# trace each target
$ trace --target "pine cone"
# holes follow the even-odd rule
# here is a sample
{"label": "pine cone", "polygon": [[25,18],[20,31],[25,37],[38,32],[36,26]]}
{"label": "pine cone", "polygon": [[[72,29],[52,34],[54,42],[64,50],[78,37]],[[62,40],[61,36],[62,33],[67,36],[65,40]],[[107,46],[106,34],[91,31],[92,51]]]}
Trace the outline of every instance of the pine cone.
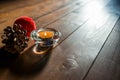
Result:
{"label": "pine cone", "polygon": [[4,33],[1,38],[2,38],[2,43],[6,45],[4,46],[6,51],[7,51],[14,54],[17,53],[19,53],[23,51],[28,45],[29,38],[26,36],[26,32],[28,31],[22,30],[21,29],[21,25],[19,25],[15,24],[13,27],[13,28],[9,26],[4,29]]}

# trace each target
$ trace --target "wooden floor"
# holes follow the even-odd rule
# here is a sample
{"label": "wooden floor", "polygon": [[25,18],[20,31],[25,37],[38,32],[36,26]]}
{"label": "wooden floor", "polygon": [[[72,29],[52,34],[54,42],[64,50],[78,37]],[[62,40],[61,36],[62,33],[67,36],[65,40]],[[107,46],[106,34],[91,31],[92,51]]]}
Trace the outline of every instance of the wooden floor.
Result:
{"label": "wooden floor", "polygon": [[[40,56],[35,54],[31,51],[34,45],[33,41],[29,41],[29,46],[15,61],[11,62],[5,62],[13,65],[11,67],[7,66],[1,67],[4,65],[0,64],[0,65],[0,80],[120,80],[120,21],[119,17],[120,13],[120,1],[118,0],[8,0],[0,1],[0,36],[2,35],[3,31],[4,28],[8,25],[13,25],[13,23],[17,17],[21,16],[26,15],[33,18],[35,21],[38,29],[42,27],[47,27],[54,28],[60,31],[62,34],[61,38],[58,45],[54,48],[48,57],[47,62],[45,59],[45,65],[41,69],[41,63]],[[4,60],[6,61],[11,60],[7,58],[10,56],[0,56],[1,57],[8,60]],[[2,45],[4,44],[0,43],[0,47],[4,46]],[[1,63],[4,62],[0,59],[0,63]],[[0,54],[4,54],[1,50]]]}

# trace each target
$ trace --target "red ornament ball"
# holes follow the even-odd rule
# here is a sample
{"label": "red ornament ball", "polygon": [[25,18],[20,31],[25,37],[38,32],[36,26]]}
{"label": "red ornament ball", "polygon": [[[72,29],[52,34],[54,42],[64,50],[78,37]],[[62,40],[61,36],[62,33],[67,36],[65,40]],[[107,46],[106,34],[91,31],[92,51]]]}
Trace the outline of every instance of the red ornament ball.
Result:
{"label": "red ornament ball", "polygon": [[15,20],[14,24],[22,25],[21,26],[21,30],[26,30],[27,31],[26,36],[30,37],[30,33],[34,30],[36,29],[36,25],[33,19],[27,16],[23,16],[19,17],[19,18]]}

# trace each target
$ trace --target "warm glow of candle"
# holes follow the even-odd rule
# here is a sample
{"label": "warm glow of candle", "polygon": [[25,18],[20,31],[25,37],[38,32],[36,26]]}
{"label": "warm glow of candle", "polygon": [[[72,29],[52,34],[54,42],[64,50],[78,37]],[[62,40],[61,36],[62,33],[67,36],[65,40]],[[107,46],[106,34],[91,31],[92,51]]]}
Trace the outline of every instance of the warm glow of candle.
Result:
{"label": "warm glow of candle", "polygon": [[38,36],[41,38],[45,38],[43,39],[48,38],[52,38],[54,36],[54,32],[52,31],[42,31],[38,33]]}

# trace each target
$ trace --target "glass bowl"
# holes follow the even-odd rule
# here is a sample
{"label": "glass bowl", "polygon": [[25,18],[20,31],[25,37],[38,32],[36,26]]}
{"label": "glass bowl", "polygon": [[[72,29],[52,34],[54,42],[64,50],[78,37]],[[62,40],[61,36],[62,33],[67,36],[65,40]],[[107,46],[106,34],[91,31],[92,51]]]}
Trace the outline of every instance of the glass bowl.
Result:
{"label": "glass bowl", "polygon": [[[61,36],[61,33],[55,29],[51,28],[40,28],[39,30],[35,30],[31,32],[31,36],[32,40],[34,40],[36,45],[33,50],[36,54],[41,54],[47,51],[48,50],[50,49],[48,48],[55,47],[56,46]],[[53,32],[53,35],[50,37],[48,37],[44,38],[46,37],[43,38],[39,36],[39,32],[40,34],[42,32]]]}

